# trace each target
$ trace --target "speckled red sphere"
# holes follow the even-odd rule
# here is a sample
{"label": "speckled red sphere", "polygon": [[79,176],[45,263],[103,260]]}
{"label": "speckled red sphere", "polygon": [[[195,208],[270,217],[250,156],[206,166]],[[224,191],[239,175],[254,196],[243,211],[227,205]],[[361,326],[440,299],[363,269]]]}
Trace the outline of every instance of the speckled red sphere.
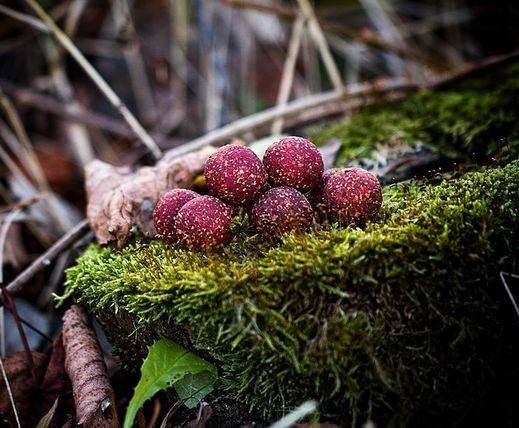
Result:
{"label": "speckled red sphere", "polygon": [[319,186],[324,169],[322,157],[316,146],[304,138],[291,136],[284,138],[270,146],[266,151],[263,160],[267,173],[272,184],[276,186],[287,186],[292,187],[304,193],[309,191]]}
{"label": "speckled red sphere", "polygon": [[277,187],[266,192],[255,204],[252,211],[252,221],[258,231],[267,238],[280,235],[287,232],[295,230],[304,230],[311,226],[313,219],[313,211],[310,204],[306,198],[301,192],[289,187]]}
{"label": "speckled red sphere", "polygon": [[201,195],[193,191],[185,189],[174,189],[165,193],[161,196],[154,209],[153,216],[153,220],[156,231],[159,236],[167,240],[173,240],[175,236],[174,227],[175,220],[179,211],[185,203]]}
{"label": "speckled red sphere", "polygon": [[343,169],[341,168],[332,168],[325,170],[322,176],[322,182],[323,188],[331,176],[338,172],[343,171]]}
{"label": "speckled red sphere", "polygon": [[308,199],[311,204],[320,214],[324,215],[325,209],[325,205],[323,199],[323,193],[324,187],[331,176],[335,173],[344,170],[341,168],[332,168],[324,171],[321,180],[320,184],[315,188],[308,194]]}
{"label": "speckled red sphere", "polygon": [[233,236],[231,230],[232,208],[228,206],[217,198],[210,196],[201,196],[188,202],[180,209],[175,222],[175,232],[178,240],[185,249],[199,251],[210,251],[221,247],[232,239]]}
{"label": "speckled red sphere", "polygon": [[377,178],[369,172],[360,168],[349,168],[332,174],[326,183],[323,192],[323,198],[326,208],[328,216],[333,220],[345,225],[361,225],[378,213],[382,204],[382,191],[381,186]]}
{"label": "speckled red sphere", "polygon": [[261,161],[252,150],[246,147],[234,144],[230,144],[221,148],[208,159],[205,166],[204,174],[209,192],[226,202],[235,205],[241,205],[251,201],[264,187],[267,182],[267,175],[264,167]]}

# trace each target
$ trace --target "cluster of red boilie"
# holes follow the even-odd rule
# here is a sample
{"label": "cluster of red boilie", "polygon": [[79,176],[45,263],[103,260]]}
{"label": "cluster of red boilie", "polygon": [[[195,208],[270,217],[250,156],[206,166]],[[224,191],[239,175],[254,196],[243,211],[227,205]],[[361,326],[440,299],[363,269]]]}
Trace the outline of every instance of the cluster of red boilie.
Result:
{"label": "cluster of red boilie", "polygon": [[154,212],[154,224],[158,235],[169,242],[178,242],[189,250],[213,250],[221,247],[233,239],[231,223],[237,208],[248,215],[256,232],[270,240],[289,231],[309,229],[317,217],[317,211],[331,221],[344,225],[361,225],[378,213],[382,203],[381,187],[375,175],[359,168],[333,169],[324,171],[323,161],[319,151],[310,141],[299,137],[287,137],[271,145],[266,151],[262,162],[250,148],[233,144],[222,147],[207,160],[204,171],[204,175],[210,195],[200,195],[193,191],[185,189],[174,189],[164,194],[157,203]]}

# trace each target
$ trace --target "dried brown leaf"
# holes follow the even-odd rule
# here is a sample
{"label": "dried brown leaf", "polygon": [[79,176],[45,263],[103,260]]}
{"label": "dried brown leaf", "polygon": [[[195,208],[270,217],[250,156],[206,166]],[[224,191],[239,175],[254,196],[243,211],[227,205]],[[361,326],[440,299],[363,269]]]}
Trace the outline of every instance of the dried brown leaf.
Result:
{"label": "dried brown leaf", "polygon": [[87,208],[87,217],[99,243],[104,244],[114,241],[119,248],[128,240],[131,228],[135,225],[146,236],[153,236],[155,232],[153,227],[152,218],[153,207],[161,194],[170,189],[180,187],[190,187],[194,177],[202,172],[206,159],[215,150],[209,146],[201,150],[178,158],[170,159],[167,156],[153,167],[142,167],[134,171],[127,167],[115,167],[99,160],[92,161],[85,168],[86,187],[88,203]]}
{"label": "dried brown leaf", "polygon": [[[8,380],[10,384],[15,404],[22,426],[34,426],[48,410],[48,408],[41,412],[38,411],[39,406],[34,406],[38,401],[38,386],[33,379],[27,357],[26,352],[18,352],[7,358],[4,362]],[[5,382],[0,372],[0,412],[9,422],[11,426],[16,426],[16,423],[11,403],[6,388]],[[34,363],[34,368],[39,378],[43,375],[47,361],[47,355],[33,351],[32,356]]]}
{"label": "dried brown leaf", "polygon": [[[64,370],[64,354],[61,337],[59,335],[54,342],[50,358],[44,354],[32,351],[32,356],[35,366],[35,370],[37,377],[37,383],[33,380],[25,352],[16,353],[6,359],[5,364],[8,379],[10,383],[18,413],[21,419],[22,426],[35,426],[49,411],[59,397],[63,397],[57,410],[53,414],[52,421],[49,421],[50,427],[56,427],[61,426],[66,417],[66,406],[65,393],[67,386]],[[11,424],[15,426],[14,414],[5,387],[5,383],[0,375],[0,413],[6,415]]]}

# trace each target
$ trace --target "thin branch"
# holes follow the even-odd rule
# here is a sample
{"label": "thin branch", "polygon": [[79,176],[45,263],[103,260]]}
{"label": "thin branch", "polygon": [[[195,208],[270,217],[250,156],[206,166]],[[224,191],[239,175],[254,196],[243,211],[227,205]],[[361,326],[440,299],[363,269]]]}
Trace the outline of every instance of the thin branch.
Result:
{"label": "thin branch", "polygon": [[[378,36],[371,31],[364,30],[360,31],[352,29],[340,24],[327,22],[323,20],[323,18],[318,16],[319,23],[324,31],[352,39],[367,46],[381,50],[391,52],[400,56],[417,60],[425,63],[431,67],[438,68],[438,62],[420,51],[397,45]],[[264,13],[274,14],[285,20],[295,20],[298,12],[293,9],[274,5],[258,3],[252,0],[226,0],[226,4],[233,7],[244,8],[255,10]]]}
{"label": "thin branch", "polygon": [[[9,121],[16,134],[17,145],[13,150],[18,152],[20,163],[28,165],[28,170],[33,177],[40,191],[48,192],[49,196],[46,202],[49,210],[49,214],[53,219],[58,227],[63,231],[68,229],[71,225],[62,213],[56,197],[52,192],[38,160],[23,124],[16,110],[0,88],[0,105],[4,110]],[[7,134],[4,130],[1,134]]]}
{"label": "thin branch", "polygon": [[311,36],[319,51],[329,77],[336,90],[340,90],[343,86],[342,79],[338,68],[332,55],[322,29],[316,16],[313,8],[309,0],[298,0],[298,4],[308,21],[308,28]]}
{"label": "thin branch", "polygon": [[[18,314],[18,319],[19,317],[20,322],[40,336],[48,342],[52,343],[53,339],[46,334],[41,330],[23,318]],[[8,305],[4,308],[6,309],[12,314],[13,314],[13,310]],[[5,309],[3,308],[5,307],[0,308],[1,309]]]}
{"label": "thin branch", "polygon": [[491,57],[477,64],[468,64],[455,71],[441,75],[422,85],[406,79],[395,79],[383,81],[376,83],[361,83],[353,85],[341,91],[330,91],[292,101],[284,106],[276,106],[240,119],[195,139],[188,143],[168,151],[161,162],[166,162],[171,159],[204,146],[218,143],[269,124],[274,120],[281,118],[292,118],[298,115],[303,115],[309,111],[319,108],[337,104],[350,99],[372,97],[379,98],[385,94],[397,91],[415,91],[421,88],[435,89],[472,74],[515,59],[519,57],[519,49],[507,54]]}
{"label": "thin branch", "polygon": [[[64,250],[70,247],[83,234],[88,231],[89,226],[87,220],[83,220],[58,240],[46,251],[35,260],[13,280],[8,284],[6,288],[9,293],[13,294],[17,292],[37,273],[47,266]],[[3,302],[3,298],[0,304],[0,306]]]}
{"label": "thin branch", "polygon": [[[187,106],[187,84],[188,74],[187,57],[188,35],[189,20],[188,15],[188,6],[186,0],[168,0],[169,18],[169,59],[172,69],[170,87],[171,90],[176,89],[176,101],[182,110],[182,114],[184,117]],[[178,76],[178,83],[173,78],[174,75]]]}
{"label": "thin branch", "polygon": [[130,81],[138,110],[142,119],[147,123],[153,123],[157,116],[155,103],[153,97],[151,85],[147,75],[145,63],[135,27],[130,11],[130,6],[127,0],[117,0],[113,5],[113,19],[121,25],[117,25],[119,32],[113,36],[124,39],[123,52],[130,78]]}
{"label": "thin branch", "polygon": [[5,368],[1,357],[0,359],[0,367],[2,374],[6,387],[9,398],[13,411],[18,428],[21,428],[21,424],[20,421],[14,400],[13,394],[10,385]]}
{"label": "thin branch", "polygon": [[28,106],[69,119],[82,123],[89,127],[104,130],[116,136],[127,138],[133,138],[134,134],[125,122],[119,121],[98,113],[87,111],[72,111],[64,104],[57,100],[53,97],[39,92],[17,86],[9,82],[0,79],[0,87],[18,103],[23,106]]}
{"label": "thin branch", "polygon": [[73,57],[112,105],[121,115],[139,138],[148,148],[154,156],[158,159],[162,156],[162,151],[152,138],[101,75],[97,71],[77,48],[67,35],[56,25],[54,21],[35,0],[24,0],[38,16],[48,28],[56,39],[69,54]]}
{"label": "thin branch", "polygon": [[320,106],[338,102],[353,98],[363,97],[376,94],[381,95],[388,92],[399,90],[416,90],[418,85],[405,79],[395,79],[379,83],[362,83],[341,91],[334,90],[306,97],[290,102],[285,105],[273,107],[240,119],[229,124],[223,127],[210,132],[180,147],[169,150],[165,155],[163,161],[165,162],[170,159],[197,149],[206,145],[218,143],[225,140],[266,125],[279,118],[288,118]]}
{"label": "thin branch", "polygon": [[[76,98],[74,91],[67,74],[65,64],[65,59],[66,52],[52,40],[46,40],[44,44],[44,51],[48,66],[48,73],[53,86],[53,90],[56,95],[65,105],[67,110],[79,112],[84,111],[83,107]],[[94,151],[92,145],[91,138],[88,131],[82,124],[72,121],[60,121],[64,131],[71,146],[73,155],[80,165],[84,165],[94,158]],[[81,16],[87,4],[87,0],[73,0],[68,9],[63,26],[66,35],[70,38],[74,38]]]}
{"label": "thin branch", "polygon": [[[23,328],[23,324],[19,316],[14,300],[10,294],[6,290],[5,286],[1,285],[0,288],[2,296],[4,300],[4,304],[12,314],[14,320],[20,337],[22,342],[26,357],[28,366],[30,370],[32,380],[36,385],[38,381],[34,362],[34,361],[30,347],[27,337]],[[3,306],[1,309],[4,310]]]}
{"label": "thin branch", "polygon": [[42,190],[50,190],[49,185],[29,139],[28,135],[16,110],[9,99],[5,95],[0,86],[0,104],[6,115],[7,119],[15,133],[19,145],[23,150],[23,159],[20,155],[20,161],[28,164],[28,168],[35,181]]}
{"label": "thin branch", "polygon": [[505,275],[511,276],[512,278],[519,279],[519,275],[502,271],[499,274],[501,280],[509,298],[512,304],[517,315],[519,316],[519,307],[509,286],[505,278]]}
{"label": "thin branch", "polygon": [[[289,44],[288,53],[284,65],[280,86],[277,99],[277,105],[285,105],[288,101],[293,83],[294,75],[297,59],[301,44],[305,22],[305,17],[301,14],[296,20],[293,25],[291,37]],[[274,135],[278,134],[282,131],[283,125],[283,119],[278,119],[272,123],[271,133]]]}
{"label": "thin branch", "polygon": [[[8,232],[11,225],[17,218],[21,211],[21,209],[15,209],[6,216],[3,222],[2,227],[0,231],[0,285],[1,289],[0,296],[3,297],[4,289],[3,282],[4,250]],[[0,328],[1,326],[0,335],[0,359],[4,358],[6,353],[5,334],[5,326],[4,309],[3,306],[0,310],[1,311],[0,316]]]}
{"label": "thin branch", "polygon": [[34,204],[40,201],[43,197],[47,196],[47,193],[43,192],[42,192],[35,195],[25,199],[19,201],[6,207],[0,208],[0,214],[12,211],[13,210],[19,210],[25,208]]}
{"label": "thin branch", "polygon": [[26,24],[30,26],[34,29],[41,32],[49,34],[50,32],[49,28],[41,21],[33,17],[23,13],[19,12],[8,7],[0,4],[0,13],[1,13],[16,20]]}

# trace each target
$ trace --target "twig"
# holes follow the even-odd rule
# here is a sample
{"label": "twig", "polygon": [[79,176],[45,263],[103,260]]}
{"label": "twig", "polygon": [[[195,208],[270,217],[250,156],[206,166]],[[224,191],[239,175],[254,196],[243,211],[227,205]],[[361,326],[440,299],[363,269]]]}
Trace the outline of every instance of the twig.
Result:
{"label": "twig", "polygon": [[[11,225],[16,219],[22,209],[18,208],[9,213],[4,220],[0,232],[0,286],[2,289],[0,295],[2,298],[4,293],[3,284],[3,271],[4,259],[3,255],[8,231]],[[0,359],[4,358],[6,353],[5,334],[5,326],[4,309],[2,306],[0,309]]]}
{"label": "twig", "polygon": [[308,28],[311,36],[319,51],[329,77],[336,90],[343,88],[343,84],[341,76],[337,66],[329,48],[329,47],[313,8],[309,1],[310,0],[298,0],[298,4],[308,21]]}
{"label": "twig", "polygon": [[[187,59],[188,33],[188,6],[186,0],[168,0],[169,18],[169,34],[170,38],[169,45],[169,60],[174,71],[171,75],[170,90],[176,89],[176,101],[182,111],[183,118],[187,107],[187,84],[188,74]],[[178,83],[175,83],[173,76],[178,75]]]}
{"label": "twig", "polygon": [[512,278],[519,279],[519,275],[514,274],[501,271],[499,275],[505,289],[512,304],[517,315],[519,316],[519,307],[514,297],[506,280],[505,279],[505,275],[511,276]]}
{"label": "twig", "polygon": [[[332,33],[352,39],[365,45],[385,51],[391,52],[400,56],[414,59],[423,62],[432,67],[437,66],[437,62],[430,58],[422,52],[397,45],[381,38],[372,32],[363,30],[359,31],[346,27],[340,24],[326,22],[321,17],[317,17],[324,32]],[[266,13],[274,14],[285,20],[294,20],[298,13],[293,9],[273,5],[258,3],[252,0],[226,0],[227,4],[233,7],[247,8],[261,12]]]}
{"label": "twig", "polygon": [[2,374],[6,387],[9,398],[13,411],[18,428],[21,428],[21,425],[17,410],[14,399],[13,395],[7,375],[3,362],[2,358],[0,358],[0,367]]}
{"label": "twig", "polygon": [[[39,335],[44,339],[49,342],[52,343],[53,341],[54,340],[34,325],[23,318],[18,314],[18,319],[19,317],[20,322]],[[7,304],[5,307],[12,315],[13,313],[12,308],[10,308]],[[3,306],[2,309],[4,308]]]}
{"label": "twig", "polygon": [[317,407],[317,403],[313,400],[309,400],[304,402],[282,418],[270,426],[269,428],[288,428],[294,426],[297,422],[315,411]]}
{"label": "twig", "polygon": [[154,399],[153,402],[153,407],[152,414],[149,421],[147,422],[146,427],[147,428],[153,428],[155,427],[159,417],[160,416],[161,408],[162,407],[160,402],[158,399]]}
{"label": "twig", "polygon": [[18,208],[9,213],[4,220],[2,224],[2,227],[0,231],[0,284],[3,284],[3,263],[4,259],[3,256],[5,244],[7,238],[7,234],[11,225],[16,219],[21,212],[21,208]]}
{"label": "twig", "polygon": [[164,417],[164,418],[160,426],[160,428],[166,428],[167,424],[173,415],[177,410],[184,403],[180,400],[179,400],[174,403],[174,404],[168,411]]}
{"label": "twig", "polygon": [[70,224],[65,216],[61,215],[59,206],[56,197],[51,190],[48,182],[32,146],[24,126],[16,110],[0,88],[0,104],[5,112],[8,119],[16,135],[17,144],[13,149],[17,151],[20,162],[28,165],[28,170],[31,174],[39,188],[38,190],[47,192],[49,196],[46,202],[49,214],[52,217],[59,229],[66,230],[70,227]]}
{"label": "twig", "polygon": [[[87,221],[83,220],[63,236],[46,251],[35,260],[22,272],[13,280],[8,284],[6,288],[9,293],[13,294],[19,291],[23,285],[33,277],[37,273],[44,268],[49,265],[52,260],[56,257],[64,250],[70,247],[81,235],[87,231],[89,227]],[[0,301],[0,305],[3,304],[3,300]]]}
{"label": "twig", "polygon": [[70,119],[84,124],[90,127],[104,130],[114,135],[126,138],[133,138],[134,134],[125,122],[119,121],[98,113],[87,111],[70,111],[65,104],[48,95],[17,86],[9,82],[0,79],[0,87],[15,100],[18,104],[35,108],[50,113],[55,114],[66,119]]}
{"label": "twig", "polygon": [[141,51],[137,33],[131,15],[128,0],[116,0],[113,5],[113,19],[119,24],[115,26],[121,34],[114,34],[114,37],[119,37],[125,40],[122,51],[125,59],[130,78],[130,81],[138,110],[142,119],[147,123],[153,123],[156,119],[156,108],[152,93],[151,85],[146,72],[146,66]]}
{"label": "twig", "polygon": [[491,56],[483,60],[476,63],[469,63],[461,66],[453,71],[430,82],[427,86],[430,89],[439,89],[447,85],[449,85],[461,79],[490,69],[496,66],[499,66],[519,59],[519,48],[508,53],[500,55]]}
{"label": "twig", "polygon": [[370,83],[357,84],[349,90],[333,91],[324,92],[319,94],[306,97],[290,102],[285,105],[273,107],[240,119],[220,128],[210,132],[192,141],[177,148],[174,148],[166,152],[162,162],[197,149],[206,145],[218,143],[225,140],[266,125],[279,118],[289,118],[297,115],[303,112],[325,105],[332,104],[349,99],[357,97],[363,97],[376,94],[381,96],[385,93],[400,90],[415,90],[419,87],[416,84],[405,79],[395,79],[376,84]]}
{"label": "twig", "polygon": [[[293,82],[296,63],[301,44],[303,32],[305,24],[305,17],[301,14],[296,20],[293,25],[291,37],[289,44],[288,53],[284,65],[280,86],[277,99],[277,106],[286,105],[287,101],[288,101]],[[272,123],[271,133],[274,135],[278,134],[282,131],[283,125],[283,119],[278,119]]]}
{"label": "twig", "polygon": [[[358,83],[342,91],[330,91],[292,101],[284,106],[273,107],[240,119],[195,139],[179,147],[172,149],[165,153],[164,162],[168,160],[210,144],[216,144],[225,140],[261,127],[279,118],[290,118],[320,108],[326,108],[353,98],[380,97],[385,94],[397,91],[415,91],[421,88],[435,89],[440,88],[457,80],[506,62],[519,58],[519,49],[510,53],[491,57],[477,64],[469,64],[454,71],[435,78],[423,85],[404,79],[392,79],[378,84],[368,83]],[[336,113],[336,108],[331,110]],[[321,118],[326,116],[326,112]]]}
{"label": "twig", "polygon": [[[4,299],[7,305],[11,310],[24,347],[33,382],[36,383],[37,379],[34,367],[34,363],[29,345],[14,302],[3,283],[3,256],[8,230],[22,209],[16,209],[9,214],[4,220],[0,234],[0,287],[2,299]],[[0,361],[0,363],[5,353],[5,345],[4,341],[5,335],[5,331],[0,331],[2,338]],[[0,309],[2,313],[2,329],[5,327],[3,317],[4,319],[4,309],[2,306]],[[12,404],[13,408],[18,424],[19,424],[17,413],[13,399]],[[6,386],[9,388],[5,371],[2,363],[2,370],[4,374],[6,382]]]}
{"label": "twig", "polygon": [[27,164],[30,172],[35,181],[40,187],[42,190],[49,191],[49,185],[30,142],[28,135],[16,110],[9,99],[5,95],[0,86],[0,104],[6,115],[7,119],[10,123],[12,128],[15,132],[18,144],[23,149],[23,157],[19,156],[20,160]]}
{"label": "twig", "polygon": [[154,156],[158,159],[162,156],[162,152],[152,138],[105,80],[90,63],[76,47],[67,35],[56,25],[54,21],[35,0],[24,0],[40,18],[48,28],[56,39],[78,63],[103,94],[124,119],[139,138],[148,148]]}
{"label": "twig", "polygon": [[47,196],[46,192],[42,192],[35,195],[19,201],[6,207],[0,209],[0,214],[7,212],[9,212],[15,209],[22,209],[32,205],[40,201],[43,197]]}
{"label": "twig", "polygon": [[[65,51],[55,44],[53,40],[46,40],[44,52],[47,59],[50,79],[53,85],[54,92],[65,105],[67,110],[80,112],[84,110],[82,106],[75,97],[74,90],[67,75],[64,63]],[[74,156],[80,165],[84,165],[94,158],[94,153],[90,136],[86,128],[82,124],[71,121],[62,121],[62,125],[72,147],[72,151]],[[65,33],[68,37],[73,38],[79,22],[82,13],[86,5],[86,0],[73,0],[67,12],[66,18],[64,23]]]}
{"label": "twig", "polygon": [[49,29],[44,23],[37,19],[26,14],[17,11],[3,5],[0,5],[0,13],[10,17],[16,20],[24,23],[41,32],[46,33],[51,33]]}
{"label": "twig", "polygon": [[[34,361],[28,340],[23,327],[21,318],[20,318],[17,310],[16,305],[11,295],[6,290],[5,286],[0,286],[0,287],[5,304],[8,309],[12,314],[20,337],[23,345],[27,361],[27,364],[30,370],[32,380],[36,385],[38,381],[36,373]],[[4,309],[3,307],[0,309]]]}
{"label": "twig", "polygon": [[[0,145],[0,158],[11,172],[15,178],[19,180],[22,183],[29,188],[33,188],[33,185],[20,168],[15,161],[4,148]],[[0,121],[0,134],[3,138],[4,131],[3,133],[3,123],[4,122]]]}

